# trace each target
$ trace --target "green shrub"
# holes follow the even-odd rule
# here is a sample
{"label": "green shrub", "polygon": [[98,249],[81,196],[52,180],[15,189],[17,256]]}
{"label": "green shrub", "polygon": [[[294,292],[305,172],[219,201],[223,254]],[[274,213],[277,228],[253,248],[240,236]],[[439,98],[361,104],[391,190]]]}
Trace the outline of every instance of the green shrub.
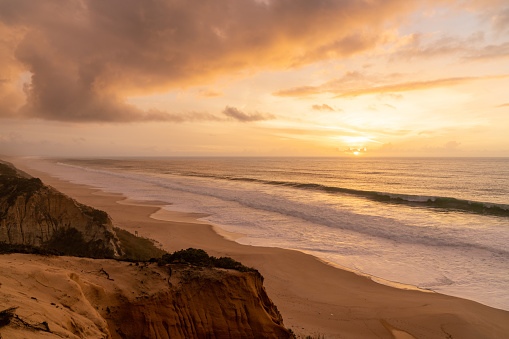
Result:
{"label": "green shrub", "polygon": [[188,248],[187,250],[183,250],[177,251],[171,254],[165,254],[162,258],[162,260],[168,263],[178,262],[191,264],[191,265],[204,267],[208,266],[212,266],[212,261],[210,256],[202,249]]}
{"label": "green shrub", "polygon": [[213,261],[213,265],[218,268],[231,269],[237,270],[242,272],[246,272],[252,270],[239,262],[235,260],[230,257],[221,257],[219,258],[211,257]]}
{"label": "green shrub", "polygon": [[146,238],[136,236],[129,232],[120,228],[114,227],[114,230],[120,242],[124,254],[121,259],[131,261],[147,261],[149,260],[156,261],[168,252],[162,250],[155,246],[154,241]]}
{"label": "green shrub", "polygon": [[223,257],[217,258],[213,256],[209,256],[206,251],[202,250],[203,249],[187,248],[189,249],[177,251],[171,254],[164,254],[158,262],[159,265],[174,263],[185,263],[200,267],[214,267],[218,268],[231,269],[243,272],[254,272],[259,273],[256,269],[248,267],[237,261],[229,257]]}

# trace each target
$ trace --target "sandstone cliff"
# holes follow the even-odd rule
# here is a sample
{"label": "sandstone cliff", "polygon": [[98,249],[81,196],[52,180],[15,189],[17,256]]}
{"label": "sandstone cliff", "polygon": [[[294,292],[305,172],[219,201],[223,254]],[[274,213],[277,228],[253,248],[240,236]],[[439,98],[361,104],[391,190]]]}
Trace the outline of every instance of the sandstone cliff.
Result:
{"label": "sandstone cliff", "polygon": [[[247,268],[230,258],[212,258],[202,250],[188,249],[179,254],[186,253],[207,267],[198,267],[182,263],[187,258],[166,254],[156,263],[132,263],[107,259],[97,259],[19,254],[0,254],[0,338],[188,338],[290,338],[291,334],[284,327],[280,313],[265,292],[260,274],[255,270]],[[127,256],[136,258],[142,245],[146,257],[147,247],[143,240],[118,229],[121,245],[106,213],[81,204],[0,160],[0,248],[19,245],[31,248],[41,248],[48,252],[84,257],[103,258],[119,256],[123,247]],[[214,264],[220,267],[235,268],[246,272],[220,268],[210,268]],[[203,263],[204,257],[211,262]]]}
{"label": "sandstone cliff", "polygon": [[8,338],[133,338],[291,338],[290,333],[284,328],[280,314],[265,292],[260,275],[253,272],[243,272],[213,268],[199,268],[183,265],[136,264],[112,260],[103,260],[69,257],[47,257],[23,254],[0,255],[1,288],[0,297],[5,314],[3,322],[0,315],[0,337]]}
{"label": "sandstone cliff", "polygon": [[119,242],[113,230],[111,221],[106,213],[81,204],[50,187],[46,186],[37,178],[33,178],[24,173],[17,170],[11,165],[6,163],[0,163],[0,242],[12,245],[23,245],[46,248],[63,254],[93,257],[114,257],[120,254]]}

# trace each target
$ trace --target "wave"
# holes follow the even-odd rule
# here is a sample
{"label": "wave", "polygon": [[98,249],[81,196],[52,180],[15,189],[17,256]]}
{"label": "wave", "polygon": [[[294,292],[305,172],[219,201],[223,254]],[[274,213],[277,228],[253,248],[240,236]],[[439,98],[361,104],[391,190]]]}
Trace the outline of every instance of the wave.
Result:
{"label": "wave", "polygon": [[[285,187],[289,187],[297,189],[319,191],[331,194],[347,194],[375,201],[382,203],[407,205],[413,207],[430,208],[434,208],[440,211],[458,211],[469,213],[491,215],[505,217],[509,217],[509,205],[468,200],[451,197],[446,197],[422,195],[415,195],[363,190],[312,183],[307,183],[256,178],[243,177],[223,175],[217,175],[190,171],[180,172],[166,171],[165,174],[168,174],[187,177],[195,177],[211,179],[246,182]],[[87,167],[79,166],[61,162],[57,162],[57,164],[73,167],[92,172],[103,172],[103,171]]]}
{"label": "wave", "polygon": [[[489,251],[495,255],[509,256],[509,252],[502,247],[478,241],[480,237],[473,236],[470,232],[453,228],[444,233],[444,229],[426,228],[417,228],[394,219],[373,215],[363,215],[344,210],[339,211],[333,207],[321,204],[311,204],[307,202],[291,201],[282,196],[270,196],[257,190],[248,189],[239,194],[239,187],[231,189],[217,184],[212,186],[187,180],[183,183],[174,179],[178,177],[192,177],[212,179],[237,181],[254,182],[270,185],[289,187],[306,190],[319,190],[328,192],[332,194],[353,194],[360,195],[364,193],[376,194],[380,192],[370,192],[306,183],[264,180],[261,179],[206,175],[186,172],[178,175],[172,172],[171,177],[160,177],[141,173],[119,172],[78,166],[59,162],[58,165],[74,168],[78,170],[152,184],[163,188],[207,196],[237,203],[243,206],[260,211],[272,212],[315,224],[337,229],[341,229],[401,243],[439,246],[473,248]],[[418,202],[427,197],[406,195],[408,204],[426,203],[426,200]],[[113,192],[120,192],[132,197],[125,189],[125,185],[118,191],[114,188]],[[112,181],[108,180],[106,186],[111,187]],[[159,196],[156,196],[155,200],[165,200]],[[214,222],[221,225],[224,221],[219,220]],[[215,214],[214,210],[205,212],[209,214]],[[257,220],[251,225],[258,225]],[[246,219],[241,222],[246,225]],[[221,217],[225,217],[224,210]],[[386,200],[378,200],[386,203]]]}
{"label": "wave", "polygon": [[225,176],[206,175],[198,173],[186,173],[179,175],[198,177],[211,178],[225,180],[236,181],[253,182],[268,185],[291,187],[306,190],[320,191],[332,194],[347,194],[361,197],[383,203],[398,204],[402,204],[415,207],[429,207],[443,210],[460,211],[470,213],[493,215],[498,216],[509,217],[509,205],[491,203],[467,200],[450,197],[415,195],[402,194],[362,190],[340,187],[323,185],[316,183],[305,183],[286,181],[269,180],[252,178]]}

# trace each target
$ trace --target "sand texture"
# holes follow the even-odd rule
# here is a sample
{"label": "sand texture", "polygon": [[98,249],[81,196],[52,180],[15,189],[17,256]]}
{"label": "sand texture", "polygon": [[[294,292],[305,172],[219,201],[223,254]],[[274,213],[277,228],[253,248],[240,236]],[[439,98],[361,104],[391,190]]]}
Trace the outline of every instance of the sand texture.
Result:
{"label": "sand texture", "polygon": [[14,161],[15,165],[80,202],[110,213],[114,225],[158,241],[163,248],[171,252],[191,247],[200,248],[215,256],[230,256],[246,265],[257,268],[265,278],[264,284],[268,294],[283,316],[285,326],[291,329],[298,335],[320,335],[328,338],[507,338],[509,331],[509,312],[492,308],[472,301],[435,293],[399,289],[379,284],[366,277],[331,266],[312,256],[292,250],[241,245],[215,232],[212,226],[194,221],[193,215],[182,213],[156,213],[157,219],[149,217],[160,210],[157,203],[130,202],[120,195],[105,193],[87,186],[69,183],[31,169],[19,161]]}
{"label": "sand texture", "polygon": [[[11,309],[12,316],[9,323],[0,325],[0,338],[205,338],[289,338],[291,334],[283,327],[281,316],[267,295],[258,274],[219,269],[197,268],[182,264],[167,266],[159,266],[155,263],[136,264],[114,260],[15,254],[0,255],[0,298],[2,306]],[[6,319],[0,315],[0,323]]]}

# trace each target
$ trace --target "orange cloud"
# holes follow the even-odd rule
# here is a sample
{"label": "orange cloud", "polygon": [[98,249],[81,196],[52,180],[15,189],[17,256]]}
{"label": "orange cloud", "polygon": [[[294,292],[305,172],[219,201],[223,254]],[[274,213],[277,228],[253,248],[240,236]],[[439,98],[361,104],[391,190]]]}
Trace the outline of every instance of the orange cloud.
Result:
{"label": "orange cloud", "polygon": [[[348,73],[342,78],[332,80],[320,86],[310,86],[296,87],[275,92],[273,95],[291,97],[300,97],[328,93],[336,94],[334,98],[354,97],[363,95],[376,94],[391,95],[395,93],[422,90],[459,85],[481,80],[500,79],[509,77],[509,75],[474,77],[459,77],[445,78],[422,81],[417,81],[403,82],[385,85],[378,85],[366,87],[365,82],[368,77],[356,73],[355,77],[352,76],[353,73]],[[379,79],[372,77],[370,82],[387,82],[387,80]]]}
{"label": "orange cloud", "polygon": [[350,91],[343,92],[335,96],[335,98],[350,97],[373,94],[397,93],[420,90],[424,90],[442,87],[448,87],[468,83],[479,80],[497,79],[500,78],[509,77],[509,75],[505,75],[501,76],[471,77],[463,77],[447,78],[424,81],[419,81],[407,82],[395,84],[371,87],[372,88],[366,88]]}
{"label": "orange cloud", "polygon": [[248,122],[261,121],[272,120],[276,118],[273,114],[265,113],[261,113],[257,112],[249,114],[242,111],[234,107],[226,106],[222,113],[226,116],[234,120],[242,122]]}
{"label": "orange cloud", "polygon": [[[449,0],[421,1],[392,0],[348,1],[316,0],[272,0],[268,1],[240,0],[152,0],[148,1],[130,0],[46,0],[42,1],[24,0],[8,1],[0,0],[0,78],[9,82],[0,91],[0,114],[68,121],[130,121],[150,119],[164,119],[161,112],[154,114],[126,104],[126,97],[165,92],[171,89],[206,86],[219,77],[234,77],[262,70],[289,69],[324,60],[342,58],[372,50],[394,39],[399,19],[417,9],[424,3],[428,6],[456,3]],[[32,75],[31,85],[27,88],[26,105],[18,111],[19,97],[14,98],[8,93],[19,74],[28,70]],[[280,92],[275,95],[288,96],[311,94],[316,90],[311,87],[302,87]],[[504,1],[469,0],[465,5],[483,7],[501,5]],[[507,26],[504,20],[507,12],[501,12],[495,24],[502,32]]]}
{"label": "orange cloud", "polygon": [[466,60],[484,60],[504,58],[509,58],[509,42],[497,45],[489,45],[477,50],[472,51],[467,55],[465,57]]}
{"label": "orange cloud", "polygon": [[321,92],[318,87],[314,86],[302,86],[298,87],[294,87],[289,89],[280,90],[276,92],[273,93],[274,96],[287,97],[304,97],[313,95],[318,94]]}
{"label": "orange cloud", "polygon": [[313,110],[324,111],[335,111],[335,109],[330,106],[326,104],[321,104],[323,105],[313,105],[312,108]]}
{"label": "orange cloud", "polygon": [[199,90],[198,95],[202,97],[208,98],[217,97],[223,96],[223,92],[219,90],[209,89],[211,88],[205,88],[207,89],[203,89]]}
{"label": "orange cloud", "polygon": [[[149,1],[127,0],[71,0],[67,1],[51,0],[39,1],[17,0],[13,1],[0,1],[0,20],[3,36],[13,37],[8,44],[0,43],[0,55],[3,69],[11,69],[15,66],[23,65],[22,71],[32,72],[31,86],[27,89],[27,104],[17,115],[53,120],[78,121],[130,121],[155,117],[152,113],[142,111],[125,103],[126,97],[208,84],[220,76],[237,76],[238,72],[297,67],[322,60],[348,56],[374,48],[389,38],[384,31],[395,19],[415,9],[418,4],[403,0],[367,1],[293,0],[272,0],[267,2],[228,0],[202,1],[153,0]],[[5,112],[5,103],[0,103],[1,112]],[[0,73],[0,78],[15,81]]]}

